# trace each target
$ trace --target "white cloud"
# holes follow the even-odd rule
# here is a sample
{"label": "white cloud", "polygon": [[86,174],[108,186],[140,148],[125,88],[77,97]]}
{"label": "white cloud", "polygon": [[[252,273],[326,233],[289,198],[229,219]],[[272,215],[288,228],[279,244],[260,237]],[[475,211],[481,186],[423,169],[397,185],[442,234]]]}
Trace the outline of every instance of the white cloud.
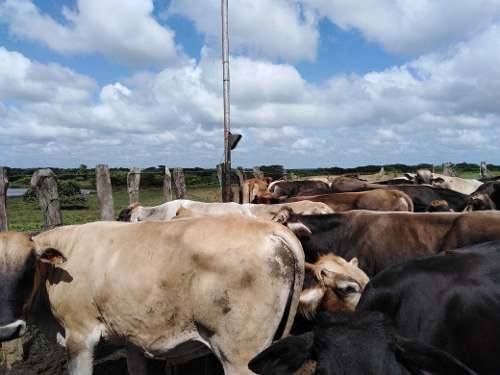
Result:
{"label": "white cloud", "polygon": [[160,25],[153,17],[153,0],[143,0],[126,1],[118,0],[77,0],[77,9],[61,8],[65,23],[60,23],[50,16],[41,12],[31,0],[5,0],[0,5],[0,22],[6,23],[11,34],[18,37],[39,42],[60,53],[100,53],[113,60],[126,65],[157,65],[175,61],[179,58],[178,48],[175,44],[173,31]]}
{"label": "white cloud", "polygon": [[494,20],[498,20],[500,16],[500,3],[496,0],[442,0],[438,1],[428,0],[389,0],[374,2],[370,0],[300,0],[305,6],[316,11],[319,15],[327,18],[344,29],[354,28],[361,31],[368,40],[375,41],[383,45],[387,50],[398,53],[417,54],[424,53],[439,47],[445,47],[451,44],[468,38],[481,31]]}
{"label": "white cloud", "polygon": [[[312,12],[304,9],[297,0],[240,0],[229,3],[230,49],[254,57],[262,57],[272,59],[282,59],[290,62],[315,59],[319,36],[316,19]],[[208,44],[214,47],[219,45],[221,32],[220,19],[220,0],[173,0],[167,13],[171,15],[180,15],[194,21],[197,29],[204,34]]]}
{"label": "white cloud", "polygon": [[[244,137],[234,155],[234,164],[282,163],[288,166],[306,166],[401,162],[440,162],[444,158],[453,161],[479,161],[500,162],[500,68],[495,62],[500,53],[500,28],[493,25],[468,40],[457,44],[445,52],[426,54],[404,65],[364,75],[335,75],[322,84],[312,84],[303,79],[294,66],[245,57],[232,56],[232,124],[235,132],[241,132]],[[0,49],[0,89],[3,103],[0,107],[0,157],[14,165],[19,160],[38,160],[35,153],[43,150],[45,160],[52,160],[55,164],[108,162],[117,166],[139,161],[144,164],[195,165],[213,166],[220,160],[222,147],[222,127],[221,66],[219,57],[212,49],[204,48],[200,62],[186,61],[182,66],[171,66],[157,73],[142,73],[100,88],[90,79],[59,66],[36,63],[15,52]],[[75,92],[79,95],[61,95],[56,88],[66,92]],[[43,93],[32,99],[31,92]]]}
{"label": "white cloud", "polygon": [[0,46],[0,100],[8,99],[29,102],[56,102],[60,103],[77,102],[83,102],[89,99],[89,90],[95,89],[97,86],[96,82],[92,79],[74,72],[57,64],[50,64],[46,65],[32,62],[21,54],[16,52],[11,52]]}

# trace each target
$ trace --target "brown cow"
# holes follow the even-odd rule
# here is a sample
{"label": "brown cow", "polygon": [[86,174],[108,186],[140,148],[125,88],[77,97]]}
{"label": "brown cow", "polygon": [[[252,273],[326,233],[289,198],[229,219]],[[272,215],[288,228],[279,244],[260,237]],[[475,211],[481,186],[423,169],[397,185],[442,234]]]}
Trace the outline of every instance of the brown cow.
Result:
{"label": "brown cow", "polygon": [[297,234],[301,241],[308,262],[313,262],[321,255],[331,253],[333,248],[335,254],[347,259],[358,257],[360,267],[371,277],[391,265],[422,256],[433,255],[439,252],[488,241],[500,239],[500,213],[496,211],[484,211],[461,213],[448,212],[441,213],[378,212],[361,210],[322,215],[296,215],[288,209],[276,216],[278,221],[284,223]]}
{"label": "brown cow", "polygon": [[453,212],[453,211],[449,206],[448,202],[444,200],[433,200],[426,210],[426,212]]}
{"label": "brown cow", "polygon": [[287,199],[287,202],[296,202],[302,200],[306,200],[314,202],[321,202],[326,204],[336,212],[355,210],[392,211],[405,211],[413,212],[414,209],[412,200],[408,195],[400,191],[396,190],[378,189],[360,192],[353,192],[329,194],[320,195],[308,197],[295,197]]}
{"label": "brown cow", "polygon": [[268,187],[272,180],[273,179],[269,177],[261,179],[250,179],[244,180],[244,184],[241,188],[241,203],[250,203],[254,202],[255,197],[266,192]]}
{"label": "brown cow", "polygon": [[322,181],[312,180],[302,180],[298,181],[279,181],[272,183],[269,187],[269,192],[272,193],[276,197],[280,197],[307,196],[321,194],[326,194],[331,192],[330,186],[326,183]]}

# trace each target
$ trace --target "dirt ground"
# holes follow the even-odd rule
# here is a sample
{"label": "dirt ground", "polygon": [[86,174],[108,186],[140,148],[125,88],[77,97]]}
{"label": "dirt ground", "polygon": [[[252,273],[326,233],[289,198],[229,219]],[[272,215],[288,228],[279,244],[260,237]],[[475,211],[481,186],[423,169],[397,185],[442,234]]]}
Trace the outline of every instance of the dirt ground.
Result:
{"label": "dirt ground", "polygon": [[[67,375],[67,356],[64,348],[47,340],[36,328],[30,327],[29,331],[23,338],[24,356],[24,360],[15,364],[12,369],[8,370],[0,365],[0,375]],[[148,375],[216,375],[223,374],[222,369],[217,359],[213,356],[209,356],[180,366],[171,367],[167,373],[165,366],[165,362],[156,360],[148,360]],[[94,375],[128,375],[124,350],[114,351],[111,352],[100,349],[96,354],[94,365]]]}

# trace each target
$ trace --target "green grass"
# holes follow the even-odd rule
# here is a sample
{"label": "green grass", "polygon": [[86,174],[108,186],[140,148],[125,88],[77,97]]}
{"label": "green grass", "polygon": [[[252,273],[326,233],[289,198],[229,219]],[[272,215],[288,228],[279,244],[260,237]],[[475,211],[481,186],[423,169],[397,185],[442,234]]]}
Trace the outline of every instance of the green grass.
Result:
{"label": "green grass", "polygon": [[[41,229],[42,223],[42,213],[37,205],[24,202],[21,197],[9,197],[7,201],[7,207],[9,230],[14,231],[36,231]],[[79,224],[100,220],[100,208],[96,194],[89,194],[89,208],[81,210],[62,210],[63,224]],[[219,191],[217,186],[213,187],[193,188],[187,188],[187,198],[194,200],[206,202],[214,202],[219,201]],[[142,205],[147,206],[151,206],[158,205],[164,202],[162,189],[141,189],[139,198]],[[118,190],[113,193],[114,206],[115,210],[115,217],[117,217],[120,210],[128,206],[128,193],[124,190]]]}

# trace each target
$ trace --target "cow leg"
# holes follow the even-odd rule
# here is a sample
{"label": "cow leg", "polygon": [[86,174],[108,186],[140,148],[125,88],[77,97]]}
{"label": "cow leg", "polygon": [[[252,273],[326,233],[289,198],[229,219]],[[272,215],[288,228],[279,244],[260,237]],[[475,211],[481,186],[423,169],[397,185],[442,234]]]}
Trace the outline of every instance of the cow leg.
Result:
{"label": "cow leg", "polygon": [[94,331],[86,335],[75,334],[67,331],[67,335],[66,346],[69,354],[68,371],[69,375],[92,375],[93,371],[93,358],[94,350],[101,337],[101,331],[97,327]]}
{"label": "cow leg", "polygon": [[146,375],[147,371],[146,366],[146,361],[143,351],[132,345],[127,345],[127,363],[128,373],[131,375]]}

